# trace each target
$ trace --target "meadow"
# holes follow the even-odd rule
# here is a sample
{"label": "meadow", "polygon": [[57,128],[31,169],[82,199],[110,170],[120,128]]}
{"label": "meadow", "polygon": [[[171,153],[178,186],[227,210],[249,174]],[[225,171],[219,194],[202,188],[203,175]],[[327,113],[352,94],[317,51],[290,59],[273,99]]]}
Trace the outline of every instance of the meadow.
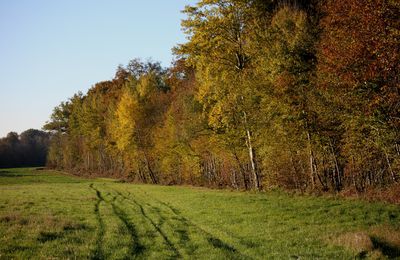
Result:
{"label": "meadow", "polygon": [[0,259],[56,258],[99,259],[130,259],[134,258],[163,259],[180,258],[213,259],[309,259],[400,258],[400,206],[337,198],[293,195],[278,191],[258,193],[188,187],[141,185],[110,179],[87,179],[75,177],[61,172],[30,168],[0,169]]}

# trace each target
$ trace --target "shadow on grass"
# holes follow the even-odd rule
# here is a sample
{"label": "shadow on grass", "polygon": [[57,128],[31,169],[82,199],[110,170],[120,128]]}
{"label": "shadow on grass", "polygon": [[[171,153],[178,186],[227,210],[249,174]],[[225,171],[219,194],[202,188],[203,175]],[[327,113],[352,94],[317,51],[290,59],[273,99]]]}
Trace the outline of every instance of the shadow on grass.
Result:
{"label": "shadow on grass", "polygon": [[62,233],[58,232],[42,232],[44,231],[40,232],[38,237],[37,240],[42,243],[49,242],[47,241],[52,241],[62,237],[63,235]]}
{"label": "shadow on grass", "polygon": [[207,240],[213,247],[221,249],[232,252],[236,252],[237,250],[233,247],[219,239],[214,237],[208,237]]}
{"label": "shadow on grass", "polygon": [[372,242],[374,246],[374,248],[379,249],[383,254],[391,259],[400,257],[400,247],[394,245],[389,243],[388,242],[377,237],[371,237]]}
{"label": "shadow on grass", "polygon": [[0,177],[20,177],[31,176],[35,176],[31,174],[22,174],[16,173],[9,171],[5,170],[1,170],[0,173]]}
{"label": "shadow on grass", "polygon": [[145,249],[145,247],[144,246],[140,244],[138,234],[135,226],[130,222],[127,214],[119,207],[113,202],[111,204],[114,213],[123,223],[129,232],[131,238],[131,242],[130,255],[137,255],[142,254]]}
{"label": "shadow on grass", "polygon": [[104,201],[99,191],[94,188],[93,183],[88,186],[96,192],[97,199],[94,206],[94,213],[95,213],[98,224],[98,233],[96,239],[96,247],[90,258],[93,259],[104,259],[104,254],[102,248],[104,234],[105,230],[105,226],[102,218],[99,211],[100,203]]}
{"label": "shadow on grass", "polygon": [[88,226],[82,223],[67,223],[67,224],[63,226],[63,231],[66,232],[70,232],[75,231],[88,229]]}
{"label": "shadow on grass", "polygon": [[71,232],[87,229],[88,228],[85,224],[77,223],[68,223],[63,226],[62,231],[41,231],[38,236],[37,239],[39,242],[43,243],[55,240],[63,237]]}
{"label": "shadow on grass", "polygon": [[243,254],[233,246],[215,236],[198,225],[186,218],[181,214],[179,210],[164,202],[154,199],[164,205],[172,211],[179,219],[185,226],[191,226],[196,229],[201,233],[203,234],[209,244],[213,247],[221,250],[225,253],[227,258],[232,259],[250,259],[252,258]]}
{"label": "shadow on grass", "polygon": [[[125,211],[115,204],[116,197],[113,198],[112,201],[107,201],[99,190],[94,187],[93,182],[89,187],[95,191],[97,198],[97,202],[95,205],[95,211],[99,224],[99,233],[97,243],[97,247],[93,256],[92,255],[92,259],[104,259],[104,253],[102,250],[102,241],[104,236],[105,230],[105,226],[99,210],[99,206],[101,202],[107,203],[111,205],[114,215],[120,219],[128,231],[131,239],[131,246],[129,249],[129,257],[133,256],[137,256],[143,253],[146,248],[140,243],[138,234],[135,225],[131,223]],[[106,195],[110,195],[109,191]]]}
{"label": "shadow on grass", "polygon": [[233,246],[215,236],[190,220],[183,216],[181,212],[176,208],[172,207],[171,205],[153,197],[152,198],[152,199],[163,205],[172,211],[178,219],[176,219],[186,226],[191,226],[204,235],[204,236],[209,244],[213,247],[221,250],[226,253],[227,253],[227,257],[230,259],[250,259],[252,258],[248,256],[243,254]]}
{"label": "shadow on grass", "polygon": [[25,177],[38,176],[37,174],[27,173],[19,173],[6,170],[0,170],[0,178],[3,177]]}
{"label": "shadow on grass", "polygon": [[[139,207],[140,211],[142,215],[154,228],[160,235],[168,246],[170,250],[174,253],[174,258],[180,258],[182,257],[178,250],[160,227],[165,220],[165,218],[160,218],[160,223],[156,224],[153,219],[148,216],[145,212],[143,206],[135,200],[131,198],[124,196],[121,192],[114,190],[117,194],[125,200],[129,201]],[[160,209],[156,208],[157,209],[152,209],[159,213],[160,213]]]}
{"label": "shadow on grass", "polygon": [[[28,246],[19,245],[15,244],[11,245],[3,252],[12,254],[18,252],[28,251],[32,250],[32,248]],[[3,258],[6,259],[8,258]],[[1,259],[3,259],[2,257]]]}

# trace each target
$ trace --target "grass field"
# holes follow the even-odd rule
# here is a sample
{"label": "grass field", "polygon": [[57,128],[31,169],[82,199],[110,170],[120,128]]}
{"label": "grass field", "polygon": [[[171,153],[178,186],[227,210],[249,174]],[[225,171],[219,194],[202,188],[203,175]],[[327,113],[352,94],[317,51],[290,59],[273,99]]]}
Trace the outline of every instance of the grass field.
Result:
{"label": "grass field", "polygon": [[0,259],[57,258],[125,259],[134,258],[166,259],[171,258],[227,259],[312,259],[348,259],[355,258],[400,258],[400,206],[331,198],[290,195],[278,192],[264,193],[252,193],[225,191],[186,187],[175,187],[129,184],[107,179],[82,179],[57,172],[31,169],[0,169]]}

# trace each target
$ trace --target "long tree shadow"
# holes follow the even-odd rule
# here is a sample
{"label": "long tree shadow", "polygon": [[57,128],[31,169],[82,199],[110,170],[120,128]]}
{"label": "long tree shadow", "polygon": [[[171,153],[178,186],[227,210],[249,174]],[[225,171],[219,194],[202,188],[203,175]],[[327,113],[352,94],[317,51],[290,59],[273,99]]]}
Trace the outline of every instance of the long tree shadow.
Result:
{"label": "long tree shadow", "polygon": [[173,257],[176,258],[181,258],[182,256],[172,242],[161,228],[157,225],[153,219],[152,219],[146,214],[144,209],[142,205],[135,200],[127,197],[120,192],[116,190],[114,190],[117,194],[125,200],[131,203],[132,203],[139,208],[142,215],[154,228],[160,235],[161,236],[168,247],[173,253]]}
{"label": "long tree shadow", "polygon": [[38,176],[34,174],[21,173],[13,172],[6,170],[0,170],[0,177],[23,177],[34,176]]}
{"label": "long tree shadow", "polygon": [[399,247],[389,243],[388,242],[378,238],[379,237],[371,237],[374,247],[375,248],[379,249],[385,256],[391,259],[400,258],[400,249]]}
{"label": "long tree shadow", "polygon": [[[145,192],[146,196],[150,197],[155,201],[163,205],[173,212],[176,217],[175,219],[181,222],[181,226],[188,227],[192,227],[196,230],[203,235],[207,242],[213,247],[217,249],[222,250],[226,254],[229,259],[252,259],[251,257],[246,255],[242,253],[237,249],[233,246],[226,242],[220,239],[204,229],[183,216],[178,209],[174,208],[168,204],[153,197]],[[121,192],[115,191],[118,193],[124,198],[133,202],[138,202],[130,197],[129,198],[120,193]]]}
{"label": "long tree shadow", "polygon": [[[184,248],[188,255],[192,255],[199,247],[191,243],[191,239],[189,235],[188,227],[187,223],[183,223],[179,218],[175,216],[169,217],[169,215],[165,216],[162,212],[161,208],[155,206],[148,203],[145,203],[141,205],[145,205],[150,208],[153,214],[158,215],[155,217],[159,220],[157,226],[161,228],[165,224],[169,225],[173,230],[173,231],[177,236],[179,240],[178,244],[180,248]],[[130,200],[129,196],[132,194],[127,190],[127,197],[120,193],[125,199]]]}
{"label": "long tree shadow", "polygon": [[122,221],[129,232],[131,239],[131,246],[129,252],[130,255],[138,255],[142,254],[145,249],[145,247],[140,243],[138,235],[136,228],[129,220],[128,216],[125,211],[124,211],[113,202],[111,203],[113,211],[118,218]]}
{"label": "long tree shadow", "polygon": [[226,242],[225,242],[204,229],[190,220],[183,216],[181,212],[177,209],[166,203],[150,195],[145,192],[147,196],[151,197],[154,200],[168,208],[171,212],[175,214],[178,220],[185,226],[190,226],[194,228],[199,232],[203,234],[209,244],[213,247],[219,249],[223,251],[232,259],[252,259],[251,257],[243,254],[238,249]]}
{"label": "long tree shadow", "polygon": [[[134,224],[129,221],[129,218],[125,211],[122,210],[119,206],[115,204],[116,196],[110,201],[106,200],[102,195],[102,193],[91,184],[90,186],[94,191],[95,189],[98,200],[97,206],[95,209],[96,212],[99,212],[99,206],[100,202],[105,202],[110,204],[112,208],[114,215],[118,217],[126,228],[128,230],[131,242],[131,246],[129,248],[129,257],[134,256],[139,256],[144,252],[145,248],[140,242],[136,228]],[[104,259],[104,253],[102,250],[102,240],[104,236],[104,223],[99,213],[98,215],[100,222],[100,230],[99,235],[102,235],[97,239],[100,240],[99,246],[96,247],[95,253],[93,259]],[[109,195],[111,193],[106,193]]]}
{"label": "long tree shadow", "polygon": [[99,211],[100,203],[104,201],[104,200],[99,191],[93,187],[93,183],[88,186],[96,192],[97,199],[95,204],[94,211],[98,224],[98,232],[96,240],[96,247],[91,257],[91,259],[104,259],[104,253],[102,247],[105,229],[104,221],[103,220]]}

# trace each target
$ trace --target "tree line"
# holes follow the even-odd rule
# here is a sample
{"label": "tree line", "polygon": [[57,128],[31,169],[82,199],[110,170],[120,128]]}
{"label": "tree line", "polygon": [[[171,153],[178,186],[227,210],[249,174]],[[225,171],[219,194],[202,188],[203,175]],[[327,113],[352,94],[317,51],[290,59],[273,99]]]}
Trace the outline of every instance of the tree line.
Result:
{"label": "tree line", "polygon": [[42,166],[46,166],[46,160],[50,138],[49,133],[43,131],[32,129],[30,129],[23,132],[19,135],[17,133],[13,132],[8,133],[6,137],[0,139],[0,168],[25,167]]}
{"label": "tree line", "polygon": [[335,191],[350,188],[362,191],[369,187],[379,187],[398,182],[400,178],[400,41],[400,2],[391,0],[312,0],[308,1],[240,0],[201,0],[195,5],[185,7],[186,18],[181,25],[189,41],[174,48],[175,62],[168,68],[164,68],[157,62],[134,59],[125,66],[119,66],[114,79],[97,83],[85,94],[79,93],[55,108],[50,121],[43,127],[53,133],[48,156],[48,165],[81,174],[88,173],[121,177],[146,183],[187,184],[257,190],[272,187],[281,187],[289,189]]}

